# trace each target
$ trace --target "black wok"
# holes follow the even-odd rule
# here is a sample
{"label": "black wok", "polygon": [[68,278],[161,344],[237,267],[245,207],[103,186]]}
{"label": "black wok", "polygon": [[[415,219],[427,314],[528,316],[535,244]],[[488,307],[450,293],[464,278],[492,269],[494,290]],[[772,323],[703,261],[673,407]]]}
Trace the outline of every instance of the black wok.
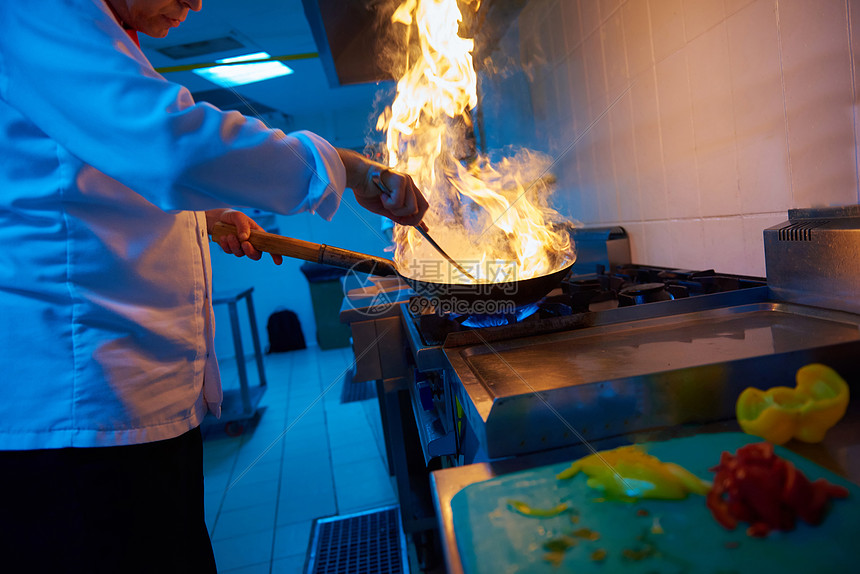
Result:
{"label": "black wok", "polygon": [[[259,231],[252,230],[249,242],[260,251],[379,276],[397,276],[407,283],[418,295],[441,301],[461,301],[465,304],[491,301],[508,302],[516,307],[536,302],[557,286],[575,262],[572,257],[562,268],[545,275],[510,282],[456,284],[418,280],[401,274],[393,261],[379,257]],[[234,235],[236,231],[234,226],[218,222],[210,233],[215,241],[226,235]]]}

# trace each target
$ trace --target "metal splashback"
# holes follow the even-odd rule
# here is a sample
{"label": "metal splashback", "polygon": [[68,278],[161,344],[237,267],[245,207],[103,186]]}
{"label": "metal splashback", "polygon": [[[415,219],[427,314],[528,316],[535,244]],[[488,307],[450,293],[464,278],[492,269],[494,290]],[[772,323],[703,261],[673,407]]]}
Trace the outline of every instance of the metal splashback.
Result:
{"label": "metal splashback", "polygon": [[631,256],[629,238],[625,228],[618,226],[609,227],[576,228],[571,231],[571,236],[576,252],[576,260],[572,269],[573,274],[581,274],[594,273],[598,266],[602,266],[607,269],[613,269],[617,266],[631,263]]}
{"label": "metal splashback", "polygon": [[789,210],[788,221],[764,231],[764,239],[767,281],[774,297],[779,300],[860,313],[860,204],[842,207]]}

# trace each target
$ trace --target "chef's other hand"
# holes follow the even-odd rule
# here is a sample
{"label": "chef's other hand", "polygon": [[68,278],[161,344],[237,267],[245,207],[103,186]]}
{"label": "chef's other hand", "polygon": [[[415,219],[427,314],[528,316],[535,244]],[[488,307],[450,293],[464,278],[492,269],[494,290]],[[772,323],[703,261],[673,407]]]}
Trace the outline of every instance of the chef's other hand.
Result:
{"label": "chef's other hand", "polygon": [[[383,165],[373,161],[352,150],[338,149],[339,154],[346,168],[347,176],[347,186],[351,188],[359,204],[367,210],[384,216],[402,225],[416,225],[420,223],[428,208],[428,203],[409,175],[389,170]],[[378,173],[378,184],[374,177]]]}
{"label": "chef's other hand", "polygon": [[[236,226],[237,234],[233,235],[226,235],[220,238],[218,242],[224,252],[239,257],[246,256],[255,261],[260,260],[263,253],[253,247],[248,240],[252,229],[262,231],[266,231],[251,218],[243,212],[231,209],[206,210],[207,227],[210,232],[215,223],[221,222]],[[275,264],[280,265],[283,259],[281,255],[272,254],[271,256]]]}

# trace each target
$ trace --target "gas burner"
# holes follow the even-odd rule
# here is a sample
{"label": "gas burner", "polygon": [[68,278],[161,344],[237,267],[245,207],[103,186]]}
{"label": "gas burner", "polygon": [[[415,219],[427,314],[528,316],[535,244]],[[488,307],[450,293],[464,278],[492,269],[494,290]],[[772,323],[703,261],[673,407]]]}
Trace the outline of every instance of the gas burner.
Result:
{"label": "gas burner", "polygon": [[608,271],[602,266],[597,266],[596,273],[584,275],[572,275],[562,282],[563,291],[570,297],[574,312],[602,311],[608,309],[724,292],[765,285],[762,279],[734,275],[718,274],[712,269],[697,271],[646,266],[633,264],[618,265],[613,271]]}
{"label": "gas burner", "polygon": [[619,306],[629,306],[639,304],[671,300],[675,298],[668,292],[665,283],[653,283],[648,283],[634,284],[623,287],[618,294]]}
{"label": "gas burner", "polygon": [[594,300],[600,298],[602,294],[606,292],[606,289],[601,281],[595,278],[570,281],[567,285],[567,292],[571,298],[571,306],[579,310],[588,310],[590,303]]}
{"label": "gas burner", "polygon": [[463,316],[461,323],[464,327],[479,328],[494,326],[499,326],[517,323],[535,313],[539,308],[538,304],[530,304],[516,308],[513,313],[505,314],[488,314]]}
{"label": "gas burner", "polygon": [[460,315],[453,313],[441,313],[423,300],[418,296],[411,298],[408,308],[410,315],[415,322],[426,344],[442,344],[449,333],[485,328],[519,324],[525,321],[534,321],[553,317],[569,315],[573,312],[566,301],[558,301],[556,297],[548,297],[536,303],[521,306],[516,308],[512,313],[472,315]]}
{"label": "gas burner", "polygon": [[599,311],[619,307],[617,288],[611,284],[619,285],[621,281],[611,281],[608,276],[601,275],[578,280],[572,280],[563,284],[563,290],[570,298],[570,307],[576,312]]}

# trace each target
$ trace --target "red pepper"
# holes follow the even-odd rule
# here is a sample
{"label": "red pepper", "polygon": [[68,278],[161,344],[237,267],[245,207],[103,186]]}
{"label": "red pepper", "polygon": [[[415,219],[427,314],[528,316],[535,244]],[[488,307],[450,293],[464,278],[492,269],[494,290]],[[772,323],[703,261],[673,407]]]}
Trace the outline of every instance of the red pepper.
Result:
{"label": "red pepper", "polygon": [[821,479],[811,482],[790,462],[775,455],[772,444],[764,442],[743,446],[733,455],[727,452],[722,453],[719,465],[711,469],[716,474],[712,488],[706,498],[707,505],[715,519],[728,530],[733,530],[740,521],[750,523],[746,533],[751,536],[764,536],[774,529],[787,531],[793,529],[798,518],[812,525],[818,524],[823,520],[830,498],[847,498],[848,490]]}
{"label": "red pepper", "polygon": [[736,528],[738,521],[730,510],[727,503],[723,500],[719,491],[715,488],[706,498],[706,503],[715,518],[722,526],[728,530],[733,530]]}

